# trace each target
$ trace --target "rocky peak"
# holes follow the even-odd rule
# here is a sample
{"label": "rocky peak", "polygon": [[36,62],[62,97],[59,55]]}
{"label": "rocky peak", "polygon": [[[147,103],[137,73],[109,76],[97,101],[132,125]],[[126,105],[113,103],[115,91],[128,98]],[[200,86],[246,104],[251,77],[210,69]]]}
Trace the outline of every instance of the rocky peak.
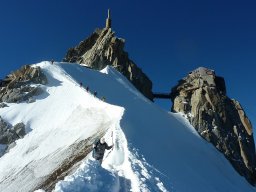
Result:
{"label": "rocky peak", "polygon": [[[6,78],[0,81],[0,102],[17,103],[15,102],[27,101],[31,100],[33,96],[40,94],[43,91],[39,88],[41,87],[37,84],[45,84],[47,83],[47,79],[46,77],[41,70],[40,67],[32,67],[28,65],[25,65],[18,70],[6,76]],[[34,84],[34,86],[30,85]]]}
{"label": "rocky peak", "polygon": [[85,66],[90,67],[94,69],[100,70],[104,68],[108,65],[112,66],[122,73],[141,93],[151,100],[153,99],[152,88],[152,83],[151,81],[133,61],[129,59],[128,53],[124,51],[125,40],[121,38],[116,37],[114,32],[111,27],[111,21],[109,17],[106,22],[106,27],[103,29],[97,29],[91,36],[79,43],[79,45],[73,48],[69,49],[63,61],[65,62],[78,63]]}
{"label": "rocky peak", "polygon": [[209,87],[213,89],[218,89],[219,92],[223,94],[226,94],[226,88],[224,79],[222,77],[216,76],[214,70],[209,69],[202,67],[200,67],[195,70],[189,73],[188,76],[183,79],[183,81],[184,81],[191,84],[186,86],[192,88],[203,87]]}
{"label": "rocky peak", "polygon": [[256,181],[256,161],[255,146],[253,136],[253,128],[241,105],[238,101],[229,98],[226,94],[226,88],[224,78],[217,76],[214,71],[200,66],[199,68],[191,72],[176,85],[172,90],[171,97],[173,102],[172,111],[184,113],[200,135],[205,139],[210,142],[220,151],[224,154],[238,172],[240,174],[246,178],[251,184],[255,185]]}

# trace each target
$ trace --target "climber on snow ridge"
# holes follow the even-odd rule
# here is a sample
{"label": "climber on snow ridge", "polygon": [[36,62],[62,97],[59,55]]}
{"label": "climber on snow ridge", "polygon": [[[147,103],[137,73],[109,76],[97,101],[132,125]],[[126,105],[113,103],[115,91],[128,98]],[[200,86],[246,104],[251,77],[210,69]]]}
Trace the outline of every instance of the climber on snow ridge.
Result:
{"label": "climber on snow ridge", "polygon": [[93,158],[94,158],[100,162],[101,165],[103,160],[105,150],[107,149],[108,150],[112,148],[113,146],[114,145],[108,146],[108,144],[104,141],[106,140],[102,137],[101,139],[96,141],[93,145],[93,155],[92,153]]}

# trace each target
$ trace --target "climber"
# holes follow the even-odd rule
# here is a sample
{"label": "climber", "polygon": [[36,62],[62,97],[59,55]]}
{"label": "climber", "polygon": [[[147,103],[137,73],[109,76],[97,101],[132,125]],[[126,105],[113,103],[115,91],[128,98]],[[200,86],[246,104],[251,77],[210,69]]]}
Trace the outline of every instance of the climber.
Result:
{"label": "climber", "polygon": [[107,150],[111,149],[114,145],[108,146],[108,144],[106,143],[104,138],[102,137],[101,139],[96,141],[93,145],[93,155],[92,153],[93,158],[94,158],[100,162],[101,165],[103,160],[105,150],[107,149]]}

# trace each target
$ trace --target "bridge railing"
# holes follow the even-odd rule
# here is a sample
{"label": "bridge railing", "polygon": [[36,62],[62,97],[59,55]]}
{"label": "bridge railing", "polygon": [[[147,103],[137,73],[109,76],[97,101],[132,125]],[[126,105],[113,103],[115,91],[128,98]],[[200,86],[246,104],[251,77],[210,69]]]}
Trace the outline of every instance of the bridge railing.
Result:
{"label": "bridge railing", "polygon": [[171,93],[166,93],[154,92],[153,95],[154,98],[165,99],[171,99]]}

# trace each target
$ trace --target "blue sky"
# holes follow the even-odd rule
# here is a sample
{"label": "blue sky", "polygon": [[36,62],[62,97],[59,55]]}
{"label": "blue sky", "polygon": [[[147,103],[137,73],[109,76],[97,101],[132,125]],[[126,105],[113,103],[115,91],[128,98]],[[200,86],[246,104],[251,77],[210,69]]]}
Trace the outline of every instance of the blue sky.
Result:
{"label": "blue sky", "polygon": [[[10,72],[25,64],[29,64],[52,59],[59,61],[64,57],[67,49],[78,44],[82,40],[88,36],[98,27],[104,27],[108,7],[112,12],[112,26],[117,36],[126,39],[126,50],[131,58],[150,78],[153,82],[155,91],[167,92],[183,77],[190,71],[200,66],[208,67],[215,70],[216,74],[225,78],[228,96],[237,100],[241,103],[255,128],[256,125],[256,107],[255,102],[256,94],[255,87],[256,77],[255,73],[256,67],[256,1],[241,1],[217,0],[213,1],[183,0],[161,0],[155,1],[121,0],[117,1],[96,0],[92,1],[78,0],[10,0],[1,2],[0,11],[0,21],[1,25],[0,32],[0,79]],[[171,106],[170,101],[158,101],[159,104],[167,109]]]}

